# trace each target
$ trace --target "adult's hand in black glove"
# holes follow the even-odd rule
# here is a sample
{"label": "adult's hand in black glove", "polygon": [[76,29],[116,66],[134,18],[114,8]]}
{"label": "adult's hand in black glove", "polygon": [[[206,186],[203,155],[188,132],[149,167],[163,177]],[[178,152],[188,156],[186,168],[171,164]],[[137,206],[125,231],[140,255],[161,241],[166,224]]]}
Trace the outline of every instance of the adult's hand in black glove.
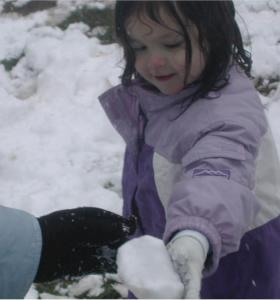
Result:
{"label": "adult's hand in black glove", "polygon": [[126,219],[118,215],[102,209],[89,207],[80,208],[57,211],[47,215],[38,218],[42,233],[42,248],[40,264],[34,282],[40,282],[49,281],[66,276],[78,276],[93,273],[116,272],[116,264],[115,260],[118,247],[126,241],[129,235],[135,231],[136,223],[134,218]]}

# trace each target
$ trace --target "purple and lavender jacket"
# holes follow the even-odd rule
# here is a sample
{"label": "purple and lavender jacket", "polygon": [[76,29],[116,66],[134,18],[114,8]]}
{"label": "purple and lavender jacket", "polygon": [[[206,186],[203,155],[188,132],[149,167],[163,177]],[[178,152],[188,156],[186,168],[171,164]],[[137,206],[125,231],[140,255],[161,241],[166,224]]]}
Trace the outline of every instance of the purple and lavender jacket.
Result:
{"label": "purple and lavender jacket", "polygon": [[172,104],[193,92],[195,85],[191,86],[174,96],[168,96],[145,89],[136,81],[129,87],[118,85],[100,96],[101,104],[113,125],[126,142],[126,151],[124,161],[123,180],[124,216],[137,215],[139,222],[137,236],[147,234],[164,239],[166,243],[178,232],[184,229],[190,229],[198,231],[207,237],[211,248],[205,267],[201,294],[202,298],[280,298],[280,209],[278,172],[272,158],[277,156],[268,127],[263,107],[251,81],[240,71],[233,67],[230,72],[230,82],[220,93],[212,92],[208,95],[212,98],[202,98],[193,103],[179,118],[180,107]]}

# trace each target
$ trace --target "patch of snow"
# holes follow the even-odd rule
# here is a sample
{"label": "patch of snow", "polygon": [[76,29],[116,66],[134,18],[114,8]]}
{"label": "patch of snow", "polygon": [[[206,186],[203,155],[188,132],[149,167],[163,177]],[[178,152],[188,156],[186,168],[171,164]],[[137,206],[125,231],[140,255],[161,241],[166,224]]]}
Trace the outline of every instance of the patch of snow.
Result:
{"label": "patch of snow", "polygon": [[99,295],[104,292],[103,283],[103,276],[101,275],[90,275],[83,277],[80,281],[74,284],[73,284],[68,288],[69,292],[68,291],[69,296],[74,298],[82,295],[86,293],[88,297],[93,297],[93,298]]}

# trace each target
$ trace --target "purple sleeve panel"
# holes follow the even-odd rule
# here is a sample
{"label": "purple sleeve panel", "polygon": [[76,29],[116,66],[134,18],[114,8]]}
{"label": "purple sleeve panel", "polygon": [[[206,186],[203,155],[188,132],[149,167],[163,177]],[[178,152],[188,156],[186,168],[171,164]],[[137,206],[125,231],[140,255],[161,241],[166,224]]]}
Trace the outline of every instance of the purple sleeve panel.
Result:
{"label": "purple sleeve panel", "polygon": [[218,266],[221,257],[238,250],[242,236],[246,233],[253,222],[259,208],[258,201],[252,191],[254,186],[255,166],[255,157],[252,153],[257,152],[258,145],[257,140],[254,144],[254,149],[249,152],[242,143],[238,143],[235,139],[238,134],[233,135],[221,136],[219,132],[212,132],[200,139],[196,144],[182,159],[183,171],[181,175],[175,183],[173,189],[167,210],[167,222],[164,237],[165,242],[169,241],[173,235],[182,230],[187,229],[197,230],[208,238],[211,251],[206,264],[205,275],[212,274]]}
{"label": "purple sleeve panel", "polygon": [[258,204],[252,192],[247,188],[232,180],[216,176],[205,176],[189,179],[187,185],[183,177],[175,186],[173,194],[167,210],[167,221],[164,239],[167,243],[171,239],[174,234],[182,230],[187,229],[197,230],[208,238],[212,250],[211,259],[207,262],[206,273],[210,274],[216,270],[220,257],[238,250],[240,242],[240,240],[252,222],[258,209]]}

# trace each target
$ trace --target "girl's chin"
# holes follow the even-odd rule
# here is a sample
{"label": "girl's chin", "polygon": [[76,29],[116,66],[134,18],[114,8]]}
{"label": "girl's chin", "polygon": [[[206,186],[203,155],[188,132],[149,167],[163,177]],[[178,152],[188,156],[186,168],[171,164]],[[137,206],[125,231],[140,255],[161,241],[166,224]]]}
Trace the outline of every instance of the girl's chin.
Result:
{"label": "girl's chin", "polygon": [[162,94],[170,96],[176,95],[177,94],[183,90],[183,87],[180,87],[176,88],[158,88]]}

